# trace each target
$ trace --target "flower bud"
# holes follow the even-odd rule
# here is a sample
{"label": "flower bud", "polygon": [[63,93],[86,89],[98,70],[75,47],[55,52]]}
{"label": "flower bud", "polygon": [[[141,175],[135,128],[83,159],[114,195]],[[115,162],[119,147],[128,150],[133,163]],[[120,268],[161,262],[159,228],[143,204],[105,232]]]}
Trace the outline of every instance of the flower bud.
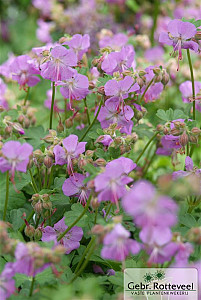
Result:
{"label": "flower bud", "polygon": [[81,169],[88,164],[88,161],[87,160],[82,158],[82,160],[81,158],[78,162],[78,166],[80,170]]}
{"label": "flower bud", "polygon": [[25,232],[24,230],[26,236],[30,238],[33,238],[35,232],[35,228],[31,225],[27,225],[25,228]]}
{"label": "flower bud", "polygon": [[45,50],[41,52],[43,53],[42,54],[44,57],[49,56],[50,53],[49,50]]}
{"label": "flower bud", "polygon": [[100,203],[99,203],[97,198],[93,198],[91,202],[91,207],[94,209],[98,208],[100,205]]}
{"label": "flower bud", "polygon": [[160,132],[164,130],[164,126],[161,124],[159,124],[156,126],[156,130]]}
{"label": "flower bud", "polygon": [[75,120],[77,121],[81,121],[81,117],[82,118],[80,113],[78,112],[74,117]]}
{"label": "flower bud", "polygon": [[48,169],[52,167],[53,165],[53,161],[51,157],[47,156],[46,156],[43,161],[45,166],[47,167],[45,168],[49,168]]}
{"label": "flower bud", "polygon": [[162,78],[161,82],[164,86],[168,84],[170,78],[169,74],[165,71],[162,76]]}
{"label": "flower bud", "polygon": [[35,213],[36,211],[39,215],[42,211],[43,209],[42,203],[40,202],[41,201],[37,202],[34,206]]}
{"label": "flower bud", "polygon": [[180,135],[180,131],[181,130],[174,128],[169,132],[173,135],[176,136]]}
{"label": "flower bud", "polygon": [[14,122],[12,125],[13,127],[18,133],[23,135],[25,133],[23,128],[22,127],[19,123]]}
{"label": "flower bud", "polygon": [[197,227],[195,228],[191,228],[188,232],[187,236],[190,242],[193,242],[197,244],[201,245],[201,227]]}
{"label": "flower bud", "polygon": [[88,180],[87,187],[89,189],[93,189],[94,187],[94,180],[90,180],[89,182]]}
{"label": "flower bud", "polygon": [[60,133],[64,131],[64,127],[62,123],[60,121],[59,124],[57,126],[57,131]]}
{"label": "flower bud", "polygon": [[54,141],[54,137],[50,134],[46,135],[43,139],[45,142],[49,143],[53,143]]}
{"label": "flower bud", "polygon": [[26,117],[25,116],[24,122],[24,126],[25,128],[29,128],[30,124],[30,120]]}
{"label": "flower bud", "polygon": [[59,43],[62,44],[69,40],[69,38],[64,36],[59,39]]}
{"label": "flower bud", "polygon": [[185,131],[184,131],[182,135],[180,136],[179,140],[181,145],[184,146],[188,143],[188,136]]}
{"label": "flower bud", "polygon": [[199,137],[190,135],[189,138],[190,142],[196,144],[198,143],[198,138]]}
{"label": "flower bud", "polygon": [[50,198],[48,194],[43,194],[41,198],[42,198],[42,201],[47,202],[51,199]]}
{"label": "flower bud", "polygon": [[5,134],[8,135],[10,135],[12,132],[12,126],[6,126],[5,130]]}
{"label": "flower bud", "polygon": [[95,164],[99,166],[105,166],[107,162],[106,163],[105,159],[101,158],[97,158],[99,159],[95,160]]}
{"label": "flower bud", "polygon": [[105,94],[104,86],[100,86],[99,88],[98,86],[97,92],[102,95],[106,95]]}
{"label": "flower bud", "polygon": [[158,74],[160,75],[155,75],[154,81],[157,83],[157,82],[161,82],[162,80],[162,74]]}
{"label": "flower bud", "polygon": [[161,69],[159,68],[155,68],[154,67],[153,72],[155,75],[159,75],[161,73]]}
{"label": "flower bud", "polygon": [[20,115],[18,118],[18,122],[21,124],[23,124],[24,120],[24,115]]}
{"label": "flower bud", "polygon": [[92,61],[92,66],[93,64],[96,68],[98,64],[100,59],[98,58],[94,58]]}
{"label": "flower bud", "polygon": [[52,204],[49,200],[49,202],[43,202],[43,205],[42,203],[43,208],[47,210],[51,210],[52,208]]}
{"label": "flower bud", "polygon": [[139,77],[136,79],[137,84],[140,86],[141,89],[145,84],[145,83],[143,79]]}
{"label": "flower bud", "polygon": [[65,124],[66,128],[71,128],[73,125],[73,119],[71,118],[69,118],[65,120]]}
{"label": "flower bud", "polygon": [[199,128],[195,127],[193,127],[191,131],[192,134],[195,135],[200,135],[201,131]]}
{"label": "flower bud", "polygon": [[91,81],[89,83],[89,90],[91,90],[95,88],[95,84]]}
{"label": "flower bud", "polygon": [[92,150],[87,150],[85,154],[87,155],[85,156],[93,157],[94,151]]}
{"label": "flower bud", "polygon": [[35,231],[34,236],[34,240],[39,241],[42,237],[42,230],[39,228],[38,227]]}

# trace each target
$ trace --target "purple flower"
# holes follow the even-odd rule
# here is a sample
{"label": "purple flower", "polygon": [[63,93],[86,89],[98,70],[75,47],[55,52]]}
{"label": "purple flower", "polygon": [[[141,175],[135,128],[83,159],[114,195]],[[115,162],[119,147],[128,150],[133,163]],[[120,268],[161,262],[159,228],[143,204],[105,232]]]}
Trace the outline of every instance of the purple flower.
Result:
{"label": "purple flower", "polygon": [[39,26],[36,31],[36,33],[38,40],[42,42],[43,43],[51,43],[52,41],[51,34],[50,36],[50,31],[52,27],[53,24],[51,23],[45,22],[41,19],[40,18],[37,22],[38,26]]}
{"label": "purple flower", "polygon": [[82,205],[83,204],[85,206],[90,192],[86,187],[83,182],[86,177],[82,174],[76,173],[74,173],[74,176],[71,176],[65,180],[62,187],[63,193],[67,196],[77,195],[79,197],[78,199]]}
{"label": "purple flower", "polygon": [[46,79],[56,82],[59,80],[65,80],[71,78],[74,74],[74,70],[70,67],[78,65],[77,64],[77,58],[73,50],[67,50],[65,47],[61,46],[55,46],[51,51],[50,55],[49,60],[41,65],[41,76]]}
{"label": "purple flower", "polygon": [[191,158],[188,155],[185,160],[185,167],[186,171],[181,170],[179,171],[173,172],[172,177],[174,181],[175,179],[191,175],[193,175],[193,174],[197,176],[201,177],[201,169],[199,169],[193,166],[193,162]]}
{"label": "purple flower", "polygon": [[41,249],[38,245],[34,243],[30,243],[26,244],[19,242],[15,250],[15,255],[16,261],[13,265],[15,272],[18,273],[24,274],[28,276],[34,276],[50,266],[50,265],[51,264],[47,263],[41,265],[41,262],[38,263],[38,259],[37,258],[41,257],[42,254]]}
{"label": "purple flower", "polygon": [[15,59],[15,57],[13,53],[9,53],[8,56],[9,54],[8,60],[6,61],[1,65],[0,66],[0,75],[1,75],[9,79],[12,79],[12,74],[11,67],[12,63]]}
{"label": "purple flower", "polygon": [[64,147],[62,147],[58,145],[55,146],[53,151],[55,155],[55,164],[62,165],[67,164],[68,171],[69,175],[73,174],[73,168],[72,161],[75,157],[76,158],[85,151],[85,145],[88,143],[84,142],[78,142],[78,137],[75,135],[71,135],[66,138],[62,142]]}
{"label": "purple flower", "polygon": [[182,266],[188,264],[188,260],[190,255],[192,254],[194,250],[192,244],[191,244],[187,242],[185,243],[180,240],[178,241],[177,242],[177,251],[175,256],[175,260],[174,267],[184,267]]}
{"label": "purple flower", "polygon": [[33,62],[29,56],[27,55],[22,55],[17,57],[16,57],[11,64],[10,69],[13,75],[12,74],[12,79],[18,81],[18,82],[20,85],[20,87],[25,87],[25,85],[29,86],[30,87],[34,86],[41,80],[37,77],[33,75],[40,74],[39,70],[36,69]]}
{"label": "purple flower", "polygon": [[90,69],[90,75],[91,83],[92,81],[95,85],[96,83],[97,82],[100,75],[100,74],[97,68],[95,67],[94,67]]}
{"label": "purple flower", "polygon": [[149,258],[148,262],[149,264],[156,263],[160,263],[162,264],[167,261],[171,261],[172,258],[175,254],[178,248],[178,246],[177,244],[173,242],[168,242],[170,243],[167,243],[160,245],[155,244],[146,248],[147,253],[149,254]]}
{"label": "purple flower", "polygon": [[128,38],[125,34],[121,33],[119,33],[112,36],[113,37],[109,36],[104,36],[99,42],[99,47],[102,48],[109,47],[113,49],[114,50],[118,51],[124,46],[125,46],[128,40]]}
{"label": "purple flower", "polygon": [[135,66],[134,60],[135,52],[132,46],[133,45],[128,45],[124,47],[122,47],[121,51],[117,52],[112,52],[105,57],[101,65],[102,70],[104,70],[107,74],[111,75],[115,72],[119,71],[120,73],[132,67],[134,68]]}
{"label": "purple flower", "polygon": [[105,237],[104,238],[103,243],[104,245],[101,251],[101,257],[105,259],[109,259],[119,261],[125,261],[126,257],[131,253],[131,254],[136,255],[140,250],[140,244],[134,240],[129,238],[130,236],[130,232],[125,229],[120,223],[117,223],[111,232],[107,233]]}
{"label": "purple flower", "polygon": [[55,245],[61,244],[65,247],[66,251],[66,254],[68,254],[72,251],[79,248],[80,247],[80,243],[79,243],[83,236],[83,232],[82,228],[75,226],[69,231],[66,234],[58,243],[57,240],[58,236],[65,231],[68,227],[65,223],[65,217],[63,217],[60,221],[55,224],[54,223],[54,227],[46,226],[43,230],[42,242],[47,242],[54,241]]}
{"label": "purple flower", "polygon": [[80,100],[84,99],[89,92],[88,87],[89,87],[89,83],[88,78],[84,75],[80,74],[76,71],[75,71],[73,76],[70,78],[63,81],[59,81],[58,80],[57,85],[62,86],[60,89],[60,91],[63,97],[69,99],[70,105],[71,106],[72,99],[73,100]]}
{"label": "purple flower", "polygon": [[182,60],[182,49],[188,49],[192,50],[196,52],[198,51],[198,44],[195,42],[190,40],[196,33],[196,29],[195,25],[189,22],[184,22],[180,20],[175,19],[175,20],[170,21],[168,25],[168,33],[164,32],[160,34],[159,38],[159,42],[169,45],[173,46],[173,52],[178,51],[179,53],[178,60]]}
{"label": "purple flower", "polygon": [[[190,81],[184,81],[179,87],[179,89],[182,94],[182,98],[183,102],[190,102],[192,101],[188,98],[192,98],[193,101],[192,94],[192,82]],[[194,82],[195,88],[195,96],[199,94],[201,90],[201,82],[196,81]],[[201,105],[200,103],[201,97],[197,96],[194,101],[196,101],[196,109],[201,112]]]}
{"label": "purple flower", "polygon": [[119,81],[117,81],[114,79],[110,80],[106,83],[104,87],[105,93],[106,96],[110,96],[119,97],[119,108],[116,110],[120,110],[121,108],[121,103],[123,107],[123,105],[124,101],[122,100],[128,98],[128,95],[129,93],[138,91],[140,88],[138,84],[136,83],[134,83],[134,79],[130,76],[126,76],[125,78]]}
{"label": "purple flower", "polygon": [[0,106],[4,107],[3,108],[7,110],[9,107],[7,102],[4,96],[6,92],[7,86],[0,77],[0,92],[1,90],[0,97]]}
{"label": "purple flower", "polygon": [[156,152],[157,155],[171,155],[173,149],[178,149],[182,147],[179,141],[179,136],[167,135],[166,135],[162,137],[161,141],[162,147],[159,147]]}
{"label": "purple flower", "polygon": [[51,8],[52,4],[51,2],[53,1],[49,0],[32,0],[32,2],[33,6],[40,10],[44,17],[49,17],[51,13]]}
{"label": "purple flower", "polygon": [[81,60],[84,54],[85,53],[87,52],[89,47],[90,47],[90,36],[87,34],[83,35],[83,36],[80,34],[74,34],[72,38],[64,43],[62,44],[67,45],[68,45],[70,49],[72,49],[76,55],[79,61],[80,60]]}
{"label": "purple flower", "polygon": [[27,143],[21,144],[17,141],[9,141],[4,144],[2,148],[2,152],[3,156],[1,157],[0,158],[0,169],[3,173],[9,170],[10,170],[12,177],[13,179],[14,177],[15,170],[18,171],[26,173],[28,162],[29,164],[29,156],[32,154],[33,148],[30,144]]}
{"label": "purple flower", "polygon": [[0,290],[1,300],[5,300],[11,296],[15,291],[15,282],[12,278],[15,274],[15,272],[13,268],[13,263],[6,263],[6,264],[3,271],[0,276]]}
{"label": "purple flower", "polygon": [[[160,97],[160,95],[162,92],[164,88],[163,84],[161,82],[157,82],[159,83],[156,83],[149,88],[146,92],[144,96],[144,99],[145,103],[156,100]],[[143,93],[144,89],[144,87],[142,90]]]}
{"label": "purple flower", "polygon": [[119,103],[119,98],[117,97],[113,97],[109,99],[105,102],[105,106],[102,106],[99,113],[98,118],[97,118],[100,123],[102,128],[107,128],[111,125],[109,124],[117,123],[117,125],[120,129],[121,134],[122,133],[131,134],[133,123],[131,120],[133,118],[134,114],[134,113],[131,107],[127,105],[125,105],[122,111],[118,111]]}
{"label": "purple flower", "polygon": [[95,191],[100,193],[98,195],[98,200],[99,202],[104,201],[111,201],[111,202],[116,204],[117,208],[117,212],[119,209],[118,199],[122,197],[126,192],[125,184],[126,185],[134,180],[126,175],[131,172],[136,166],[131,160],[127,158],[121,157],[120,159],[114,160],[106,165],[105,171],[97,176],[94,180],[95,187]]}
{"label": "purple flower", "polygon": [[127,193],[122,200],[122,205],[125,211],[130,215],[134,217],[134,221],[136,225],[142,228],[140,233],[140,237],[143,242],[151,245],[155,243],[159,245],[163,245],[171,240],[172,235],[171,231],[169,227],[175,225],[177,221],[177,206],[172,199],[166,196],[161,195],[157,195],[155,188],[152,184],[143,180],[141,180],[134,184],[134,186]]}
{"label": "purple flower", "polygon": [[101,143],[106,147],[108,147],[113,141],[113,140],[110,135],[103,135],[99,136],[96,140],[95,143]]}
{"label": "purple flower", "polygon": [[145,58],[150,62],[154,62],[154,63],[160,60],[161,61],[163,57],[164,53],[164,51],[162,47],[158,46],[151,48],[145,51]]}

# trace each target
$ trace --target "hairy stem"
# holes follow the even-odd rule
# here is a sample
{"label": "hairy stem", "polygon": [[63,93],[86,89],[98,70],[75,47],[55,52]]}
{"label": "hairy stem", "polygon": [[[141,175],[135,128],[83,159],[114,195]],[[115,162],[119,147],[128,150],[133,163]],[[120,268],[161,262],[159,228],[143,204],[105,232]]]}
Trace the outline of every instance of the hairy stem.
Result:
{"label": "hairy stem", "polygon": [[[33,216],[35,212],[34,209],[26,219],[28,223],[29,221]],[[24,228],[25,230],[26,224],[24,223],[19,229],[18,231],[21,232],[23,232]]]}
{"label": "hairy stem", "polygon": [[69,283],[70,284],[75,281],[84,270],[86,267],[93,252],[96,245],[96,238],[97,237],[93,236],[91,242],[92,240],[90,247],[88,249],[88,254],[85,261],[84,262],[80,269],[72,279]]}
{"label": "hairy stem", "polygon": [[153,21],[153,25],[151,30],[151,34],[150,38],[152,46],[154,46],[154,34],[157,26],[157,22],[159,11],[160,4],[160,0],[155,0],[154,3],[154,9],[153,14],[154,12]]}
{"label": "hairy stem", "polygon": [[194,79],[193,68],[191,60],[190,51],[191,50],[187,49],[187,54],[188,60],[190,71],[191,76],[192,88],[193,105],[193,118],[195,121],[195,84]]}
{"label": "hairy stem", "polygon": [[84,98],[84,102],[87,115],[88,122],[89,126],[91,124],[90,119],[88,108],[86,100],[86,98]]}
{"label": "hairy stem", "polygon": [[135,162],[136,162],[136,165],[140,159],[143,155],[144,153],[151,143],[155,138],[157,136],[158,132],[156,132],[149,141],[148,141],[143,150],[138,157]]}
{"label": "hairy stem", "polygon": [[52,98],[51,105],[50,118],[49,129],[52,129],[52,123],[53,115],[54,107],[55,93],[55,82],[53,82],[52,85]]}
{"label": "hairy stem", "polygon": [[89,206],[91,201],[92,196],[90,195],[88,199],[87,203],[83,211],[80,215],[62,234],[61,233],[57,239],[57,241],[60,241],[66,234],[68,232],[73,228],[71,227],[74,227],[85,214],[88,209]]}
{"label": "hairy stem", "polygon": [[24,106],[25,106],[29,96],[30,88],[31,87],[28,87],[26,95],[24,101]]}
{"label": "hairy stem", "polygon": [[31,178],[32,186],[35,193],[38,193],[38,189],[35,181],[31,170],[30,168],[29,171]]}
{"label": "hairy stem", "polygon": [[33,293],[33,289],[35,280],[35,278],[33,275],[30,289],[29,296],[30,297],[31,297]]}
{"label": "hairy stem", "polygon": [[142,104],[142,100],[144,100],[144,97],[147,91],[154,81],[154,78],[152,78],[145,89],[141,97],[140,101]]}
{"label": "hairy stem", "polygon": [[4,222],[6,219],[6,215],[8,203],[9,193],[9,171],[7,171],[6,174],[6,194],[4,207],[3,220]]}
{"label": "hairy stem", "polygon": [[77,273],[80,268],[81,265],[84,260],[86,255],[88,252],[90,248],[92,243],[93,243],[95,237],[92,237],[88,245],[83,253],[83,254],[74,272],[75,273]]}
{"label": "hairy stem", "polygon": [[83,136],[81,137],[80,142],[84,139],[88,132],[90,131],[94,124],[97,119],[98,116],[101,108],[102,103],[101,100],[96,114],[92,122],[87,129]]}

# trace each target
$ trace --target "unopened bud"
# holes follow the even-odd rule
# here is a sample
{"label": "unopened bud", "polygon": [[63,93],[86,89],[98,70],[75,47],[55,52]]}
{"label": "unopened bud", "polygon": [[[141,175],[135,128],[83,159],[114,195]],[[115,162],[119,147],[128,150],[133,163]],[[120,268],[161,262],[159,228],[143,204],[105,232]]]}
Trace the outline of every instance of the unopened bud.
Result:
{"label": "unopened bud", "polygon": [[190,135],[189,138],[190,142],[194,144],[197,144],[198,142],[198,138],[199,137],[195,136]]}
{"label": "unopened bud", "polygon": [[86,154],[86,156],[92,157],[94,153],[94,151],[92,150],[87,150],[85,154]]}
{"label": "unopened bud", "polygon": [[95,84],[91,81],[89,83],[89,90],[91,90],[95,88]]}
{"label": "unopened bud", "polygon": [[98,158],[95,162],[96,165],[101,166],[105,166],[107,162],[106,163],[105,159],[101,158]]}
{"label": "unopened bud", "polygon": [[104,95],[105,95],[105,93],[104,86],[98,87],[98,90],[97,90],[99,94]]}
{"label": "unopened bud", "polygon": [[94,209],[98,208],[100,205],[100,203],[99,203],[97,198],[93,198],[91,202],[91,207]]}
{"label": "unopened bud", "polygon": [[47,210],[51,210],[52,208],[52,204],[49,200],[49,202],[43,202],[43,205],[42,203],[43,208]]}
{"label": "unopened bud", "polygon": [[156,130],[160,132],[164,130],[164,126],[161,124],[159,124],[156,126]]}
{"label": "unopened bud", "polygon": [[25,128],[29,128],[30,124],[30,120],[29,119],[25,117],[24,122],[24,126]]}
{"label": "unopened bud", "polygon": [[139,76],[142,77],[147,74],[146,71],[142,70],[141,69],[138,73]]}
{"label": "unopened bud", "polygon": [[60,133],[64,131],[64,127],[62,123],[61,124],[61,120],[57,126],[57,131]]}
{"label": "unopened bud", "polygon": [[160,75],[155,75],[154,81],[157,83],[157,82],[161,82],[162,80],[162,74],[158,74]]}
{"label": "unopened bud", "polygon": [[92,66],[93,64],[96,68],[98,64],[100,60],[101,59],[95,58],[92,60]]}
{"label": "unopened bud", "polygon": [[19,123],[14,122],[12,125],[15,130],[19,132],[18,133],[23,135],[25,133],[23,128],[22,127]]}
{"label": "unopened bud", "polygon": [[197,244],[201,245],[201,227],[197,227],[195,228],[191,228],[188,233],[187,236],[190,242],[193,242]]}
{"label": "unopened bud", "polygon": [[22,124],[24,120],[24,116],[22,115],[21,114],[18,118],[18,122],[21,124]]}
{"label": "unopened bud", "polygon": [[12,133],[12,127],[10,126],[6,126],[5,131],[6,134],[9,135]]}
{"label": "unopened bud", "polygon": [[185,131],[184,131],[182,135],[180,136],[179,140],[181,145],[184,146],[188,143],[188,136]]}
{"label": "unopened bud", "polygon": [[136,79],[137,84],[140,86],[141,89],[143,87],[145,83],[143,79],[139,77]]}
{"label": "unopened bud", "polygon": [[94,180],[90,180],[89,182],[88,180],[87,187],[89,189],[93,189],[95,185],[94,184]]}
{"label": "unopened bud", "polygon": [[34,236],[34,240],[39,241],[42,237],[42,230],[39,228],[38,227],[35,231]]}
{"label": "unopened bud", "polygon": [[59,43],[62,44],[69,40],[70,39],[64,36],[59,39]]}
{"label": "unopened bud", "polygon": [[173,128],[170,132],[172,135],[177,136],[180,134],[180,130],[176,128]]}
{"label": "unopened bud", "polygon": [[65,120],[65,124],[66,128],[71,128],[73,125],[73,119],[71,118],[69,118]]}
{"label": "unopened bud", "polygon": [[199,128],[195,127],[194,128],[193,127],[191,131],[193,135],[200,135],[201,131]]}
{"label": "unopened bud", "polygon": [[40,197],[40,195],[38,194],[33,194],[31,200],[36,201],[38,201]]}
{"label": "unopened bud", "polygon": [[104,233],[105,229],[104,230],[104,226],[98,224],[96,225],[92,228],[92,233],[96,234],[97,235]]}
{"label": "unopened bud", "polygon": [[54,139],[54,137],[50,134],[46,135],[43,139],[45,142],[49,143],[53,143]]}
{"label": "unopened bud", "polygon": [[81,121],[81,114],[78,112],[74,117],[75,120],[77,121]]}
{"label": "unopened bud", "polygon": [[161,82],[164,86],[168,84],[170,77],[168,73],[166,72],[164,72],[162,76],[162,78]]}
{"label": "unopened bud", "polygon": [[47,167],[45,168],[49,168],[48,169],[52,167],[53,163],[53,161],[51,157],[47,156],[46,156],[43,161],[45,166]]}
{"label": "unopened bud", "polygon": [[42,208],[42,204],[39,200],[39,202],[37,202],[34,206],[35,213],[36,211],[39,215],[42,211],[43,207]]}
{"label": "unopened bud", "polygon": [[48,202],[50,199],[49,195],[48,194],[44,194],[42,195],[42,199],[44,202]]}
{"label": "unopened bud", "polygon": [[35,228],[31,225],[27,225],[25,228],[25,232],[24,230],[26,236],[30,238],[33,238],[35,232]]}
{"label": "unopened bud", "polygon": [[155,75],[159,75],[161,73],[161,69],[159,68],[155,68],[154,67],[153,72]]}

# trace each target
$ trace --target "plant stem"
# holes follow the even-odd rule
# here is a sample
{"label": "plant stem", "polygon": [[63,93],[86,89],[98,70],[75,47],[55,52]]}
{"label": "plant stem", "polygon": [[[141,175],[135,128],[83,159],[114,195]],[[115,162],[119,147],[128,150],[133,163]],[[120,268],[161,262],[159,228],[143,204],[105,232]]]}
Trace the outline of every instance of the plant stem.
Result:
{"label": "plant stem", "polygon": [[154,9],[153,14],[154,12],[153,21],[153,25],[151,30],[151,34],[150,38],[152,46],[154,46],[154,35],[157,25],[157,20],[159,12],[160,1],[159,0],[155,0],[154,3]]}
{"label": "plant stem", "polygon": [[136,165],[146,150],[157,135],[158,134],[158,130],[147,143],[144,148],[143,150],[138,157],[135,162],[136,162]]}
{"label": "plant stem", "polygon": [[24,106],[25,106],[29,96],[30,87],[28,87],[26,95],[24,101]]}
{"label": "plant stem", "polygon": [[156,153],[156,152],[155,150],[149,161],[146,167],[146,168],[143,173],[143,177],[145,177],[145,175],[146,175],[149,168],[155,157]]}
{"label": "plant stem", "polygon": [[84,101],[85,107],[87,115],[88,122],[89,126],[91,124],[90,119],[88,108],[87,105],[86,98],[85,96]]}
{"label": "plant stem", "polygon": [[33,289],[35,280],[35,278],[33,275],[30,289],[29,296],[30,297],[31,297],[33,293]]}
{"label": "plant stem", "polygon": [[37,168],[38,176],[40,191],[42,188],[42,183],[40,174],[40,170],[38,166]]}
{"label": "plant stem", "polygon": [[144,97],[147,91],[153,82],[154,80],[154,78],[152,78],[145,89],[141,97],[140,101],[142,104],[142,100],[144,100]]}
{"label": "plant stem", "polygon": [[64,98],[65,108],[64,106],[65,116],[65,121],[67,118],[67,111],[68,113],[67,108],[67,100],[68,99]]}
{"label": "plant stem", "polygon": [[48,170],[49,169],[45,168],[45,175],[44,188],[45,190],[47,188],[48,176]]}
{"label": "plant stem", "polygon": [[62,234],[61,233],[57,239],[57,241],[59,241],[65,236],[68,231],[71,231],[69,230],[73,228],[71,227],[74,227],[84,215],[86,212],[90,204],[92,196],[90,195],[88,199],[87,203],[83,211],[80,215]]}
{"label": "plant stem", "polygon": [[48,187],[49,188],[51,186],[53,178],[54,164],[51,168],[49,179],[47,188]]}
{"label": "plant stem", "polygon": [[101,100],[96,114],[92,122],[87,129],[83,136],[81,137],[80,142],[84,139],[88,132],[90,131],[94,124],[97,119],[98,116],[101,108],[102,102]]}
{"label": "plant stem", "polygon": [[94,236],[93,235],[91,242],[92,240],[91,246],[90,244],[90,248],[88,248],[88,254],[85,261],[84,262],[80,269],[71,280],[69,283],[70,284],[76,280],[79,275],[83,272],[86,267],[93,252],[96,245],[96,239],[95,241],[96,237]]}
{"label": "plant stem", "polygon": [[106,213],[105,218],[106,220],[108,216],[112,207],[112,203],[111,202]]}
{"label": "plant stem", "polygon": [[193,118],[195,121],[195,84],[194,79],[193,68],[191,60],[190,51],[191,50],[187,49],[187,54],[188,60],[190,71],[191,76],[192,88],[193,105]]}
{"label": "plant stem", "polygon": [[[27,222],[32,218],[35,212],[34,209],[27,218],[27,220],[26,218]],[[24,232],[23,231],[25,228],[26,224],[24,223],[19,229],[18,231],[20,232]]]}
{"label": "plant stem", "polygon": [[33,176],[31,169],[29,169],[30,177],[31,175],[32,186],[35,193],[38,193],[38,189]]}
{"label": "plant stem", "polygon": [[6,215],[8,203],[9,193],[9,171],[7,171],[6,174],[6,194],[4,207],[3,220],[4,222],[6,219]]}
{"label": "plant stem", "polygon": [[88,253],[89,247],[90,249],[92,242],[93,244],[94,238],[95,237],[92,237],[88,245],[83,253],[83,254],[74,272],[74,273],[78,273],[77,272],[80,268],[81,265],[84,260],[87,253]]}
{"label": "plant stem", "polygon": [[189,156],[189,143],[187,143],[186,148],[187,156]]}
{"label": "plant stem", "polygon": [[94,224],[95,226],[97,221],[98,208],[98,206],[95,211]]}
{"label": "plant stem", "polygon": [[52,129],[52,122],[54,107],[55,93],[55,82],[53,82],[52,85],[52,98],[51,105],[50,118],[49,129]]}
{"label": "plant stem", "polygon": [[36,224],[35,225],[35,229],[38,228],[39,223],[41,215],[40,217],[40,213],[38,216],[37,214]]}

